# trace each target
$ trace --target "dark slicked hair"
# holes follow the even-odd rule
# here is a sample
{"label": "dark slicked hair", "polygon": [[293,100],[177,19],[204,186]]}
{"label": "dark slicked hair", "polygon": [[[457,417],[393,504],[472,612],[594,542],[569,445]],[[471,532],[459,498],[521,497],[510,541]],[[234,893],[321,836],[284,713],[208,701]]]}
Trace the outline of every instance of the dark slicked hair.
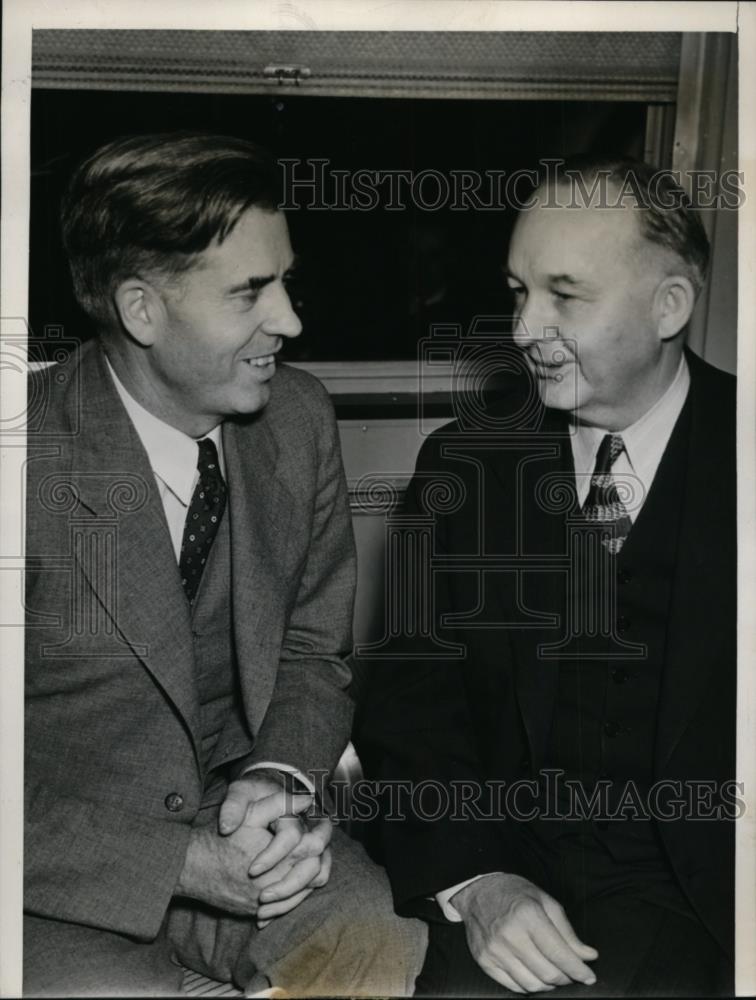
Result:
{"label": "dark slicked hair", "polygon": [[81,307],[101,326],[111,327],[118,322],[113,296],[121,281],[136,276],[172,279],[191,268],[197,256],[214,240],[223,242],[244,212],[252,207],[275,211],[280,199],[280,177],[276,162],[265,150],[243,139],[199,133],[180,132],[121,137],[100,148],[75,170],[63,200],[61,214],[63,240],[71,270],[75,294]]}
{"label": "dark slicked hair", "polygon": [[605,204],[609,206],[620,205],[638,209],[639,231],[645,239],[674,253],[680,260],[698,295],[705,282],[709,264],[710,246],[703,224],[689,197],[671,170],[663,170],[643,162],[627,158],[582,156],[558,163],[555,173],[542,176],[539,187],[553,183],[570,186],[574,207]]}

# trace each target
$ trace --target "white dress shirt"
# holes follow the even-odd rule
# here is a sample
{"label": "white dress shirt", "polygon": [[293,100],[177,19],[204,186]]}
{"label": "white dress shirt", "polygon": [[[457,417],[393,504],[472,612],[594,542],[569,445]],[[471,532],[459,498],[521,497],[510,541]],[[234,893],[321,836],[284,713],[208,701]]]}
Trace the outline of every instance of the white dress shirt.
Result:
{"label": "white dress shirt", "polygon": [[[146,452],[159,490],[177,562],[179,561],[186,515],[199,475],[197,468],[198,456],[198,439],[193,438],[156,417],[133,398],[119,380],[110,363],[106,358],[107,365],[117,391]],[[212,440],[217,449],[221,473],[225,475],[221,430],[221,423],[203,436]]]}
{"label": "white dress shirt", "polygon": [[[616,432],[572,422],[571,444],[574,463],[578,501],[581,507],[587,497],[600,443],[607,433],[620,433],[625,444],[625,451],[617,457],[612,468],[612,479],[619,485],[628,514],[634,524],[649,491],[674,427],[685,403],[690,385],[689,367],[683,355],[672,383],[658,401],[637,421],[621,432]],[[478,879],[494,873],[489,872],[474,877],[436,894],[436,900],[449,922],[461,922],[461,917],[450,901],[457,892]]]}
{"label": "white dress shirt", "polygon": [[599,446],[605,434],[621,434],[626,449],[617,457],[611,472],[615,484],[619,484],[623,498],[628,494],[633,500],[624,502],[628,513],[634,524],[649,491],[664,452],[688,394],[690,379],[688,365],[683,355],[672,383],[656,403],[636,422],[619,432],[583,425],[576,421],[572,422],[571,444],[575,470],[578,501],[581,507],[587,496]]}

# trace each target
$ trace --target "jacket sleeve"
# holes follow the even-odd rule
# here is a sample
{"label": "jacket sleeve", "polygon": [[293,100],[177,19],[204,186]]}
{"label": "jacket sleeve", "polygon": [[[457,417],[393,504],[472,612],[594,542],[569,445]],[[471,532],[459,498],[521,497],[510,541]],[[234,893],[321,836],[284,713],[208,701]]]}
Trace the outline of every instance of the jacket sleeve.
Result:
{"label": "jacket sleeve", "polygon": [[[477,809],[463,806],[464,795],[484,793],[479,805],[484,809],[485,789],[464,683],[465,660],[408,656],[409,647],[405,636],[401,654],[370,664],[367,696],[360,712],[356,745],[369,777],[378,783],[380,810],[380,844],[399,913],[439,920],[444,918],[433,898],[436,893],[482,874],[501,869],[502,853],[500,825],[480,819]],[[423,498],[440,464],[434,439],[430,438],[421,451],[405,508],[406,514],[426,514]],[[442,573],[435,578],[433,616],[438,634],[448,641],[456,637],[441,628],[441,617],[450,600],[446,581]],[[434,527],[433,551],[443,555],[447,543],[441,518]],[[419,790],[427,788],[425,803]]]}
{"label": "jacket sleeve", "polygon": [[322,387],[318,386],[314,399],[308,399],[307,418],[311,421],[315,491],[308,548],[296,596],[285,626],[273,697],[257,735],[249,762],[281,762],[311,777],[316,788],[321,786],[325,773],[330,774],[349,740],[354,705],[346,690],[352,675],[343,658],[351,651],[356,562],[353,532],[334,410]]}

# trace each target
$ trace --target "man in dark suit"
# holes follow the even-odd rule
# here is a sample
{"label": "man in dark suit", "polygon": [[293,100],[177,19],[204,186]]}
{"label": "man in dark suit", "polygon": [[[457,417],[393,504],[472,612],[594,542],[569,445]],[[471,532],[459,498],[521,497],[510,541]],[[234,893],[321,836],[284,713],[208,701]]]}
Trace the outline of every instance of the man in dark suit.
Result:
{"label": "man in dark suit", "polygon": [[183,965],[252,992],[278,986],[296,995],[410,994],[424,951],[424,926],[394,916],[385,876],[358,847],[310,809],[348,741],[351,717],[348,668],[355,562],[349,512],[333,411],[322,385],[305,373],[277,365],[275,355],[301,328],[285,289],[294,258],[278,200],[276,165],[248,142],[193,133],[122,138],[99,150],[75,172],[63,208],[64,237],[78,299],[98,325],[99,335],[63,362],[34,376],[30,394],[36,421],[28,429],[27,532],[25,992],[29,995],[166,995],[180,992]]}
{"label": "man in dark suit", "polygon": [[432,524],[433,545],[426,543],[430,632],[397,638],[395,661],[375,664],[358,745],[370,775],[434,789],[435,798],[383,817],[381,839],[399,913],[424,915],[431,923],[429,954],[417,993],[464,995],[534,992],[555,988],[564,995],[707,995],[732,991],[734,883],[734,825],[741,808],[735,783],[735,482],[734,379],[706,364],[683,346],[684,330],[706,275],[709,242],[675,181],[637,162],[583,163],[538,188],[513,230],[507,270],[516,305],[514,342],[528,377],[528,392],[476,418],[471,404],[460,420],[431,436],[422,449],[409,493],[407,536]]}

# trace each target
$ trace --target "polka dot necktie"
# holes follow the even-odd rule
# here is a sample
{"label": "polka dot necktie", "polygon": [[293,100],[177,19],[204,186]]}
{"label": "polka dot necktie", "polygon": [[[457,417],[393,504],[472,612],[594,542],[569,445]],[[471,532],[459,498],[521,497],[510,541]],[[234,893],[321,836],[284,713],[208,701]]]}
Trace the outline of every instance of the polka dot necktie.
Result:
{"label": "polka dot necktie", "polygon": [[221,473],[216,447],[211,439],[205,438],[198,442],[199,453],[197,466],[199,477],[187,512],[179,561],[179,567],[183,587],[190,604],[194,601],[204,569],[226,505],[227,488]]}
{"label": "polka dot necktie", "polygon": [[590,488],[582,509],[583,514],[587,520],[593,524],[611,529],[602,533],[601,542],[613,556],[619,553],[633,525],[611,475],[612,466],[621,453],[626,449],[621,435],[606,434],[603,438],[598,449],[594,471],[591,478]]}

